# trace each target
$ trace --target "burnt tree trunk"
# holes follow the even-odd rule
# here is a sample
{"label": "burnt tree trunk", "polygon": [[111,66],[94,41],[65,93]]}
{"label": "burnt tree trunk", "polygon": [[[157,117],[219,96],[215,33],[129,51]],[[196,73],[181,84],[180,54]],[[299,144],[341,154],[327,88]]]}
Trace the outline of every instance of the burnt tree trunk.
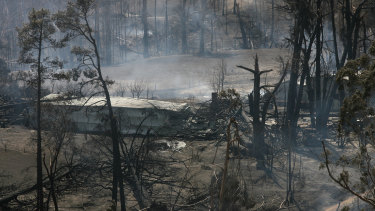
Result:
{"label": "burnt tree trunk", "polygon": [[321,59],[322,47],[321,43],[322,43],[321,37],[322,25],[321,4],[321,0],[317,0],[317,16],[318,14],[317,23],[317,28],[316,49],[316,55],[315,62],[316,66],[315,75],[315,98],[316,118],[316,126],[318,130],[322,128],[321,121],[321,114],[322,108],[321,103],[322,105],[321,90]]}
{"label": "burnt tree trunk", "polygon": [[201,0],[201,4],[200,21],[200,35],[199,54],[204,54],[205,52],[205,48],[204,33],[205,29],[204,28],[204,23],[206,4],[206,0]]}
{"label": "burnt tree trunk", "polygon": [[213,51],[213,46],[214,32],[214,22],[213,18],[215,17],[211,17],[210,21],[211,29],[211,34],[209,35],[211,35],[210,39],[211,37],[210,42],[210,49],[212,53]]}
{"label": "burnt tree trunk", "polygon": [[165,54],[167,55],[169,54],[168,43],[168,23],[169,25],[168,20],[168,0],[166,0],[165,3]]}
{"label": "burnt tree trunk", "polygon": [[143,40],[144,51],[143,54],[144,58],[148,58],[149,56],[149,46],[148,29],[147,11],[147,0],[143,0],[143,4],[142,19],[144,29]]}
{"label": "burnt tree trunk", "polygon": [[[262,122],[260,119],[260,99],[261,99],[260,95],[261,85],[260,86],[261,79],[261,75],[268,72],[273,71],[271,70],[260,71],[259,68],[258,57],[256,54],[254,69],[249,68],[241,66],[236,66],[242,69],[246,70],[252,73],[254,77],[254,82],[253,93],[249,94],[249,102],[250,112],[253,119],[252,125],[253,127],[253,153],[258,162],[257,167],[260,168],[265,168],[264,156],[266,151],[266,146],[264,140],[264,128],[265,118]],[[269,107],[267,106],[266,110]]]}
{"label": "burnt tree trunk", "polygon": [[[359,35],[359,25],[361,18],[361,12],[368,0],[362,0],[360,4],[357,7],[354,14],[351,9],[352,8],[351,1],[345,0],[344,5],[343,14],[345,18],[345,22],[344,22],[346,30],[345,34],[344,47],[343,52],[341,56],[341,61],[339,58],[337,47],[336,29],[335,25],[334,8],[334,0],[330,0],[331,20],[334,43],[336,66],[337,70],[344,66],[346,59],[355,59],[356,56],[357,46]],[[338,83],[334,83],[322,106],[321,125],[324,126],[328,123],[329,115],[333,102],[336,97],[338,90],[340,97],[340,101],[341,103],[345,95],[344,90],[339,90]]]}
{"label": "burnt tree trunk", "polygon": [[120,186],[120,195],[121,209],[122,211],[126,210],[125,203],[125,198],[123,182],[123,177],[121,169],[120,153],[119,146],[119,134],[118,129],[117,122],[114,116],[110,97],[106,82],[102,75],[101,68],[100,58],[96,43],[94,38],[90,38],[93,40],[94,49],[97,61],[98,75],[105,95],[108,112],[108,116],[110,121],[111,131],[112,144],[113,156],[113,176],[112,187],[113,185],[112,194],[112,199],[117,201],[117,187]]}
{"label": "burnt tree trunk", "polygon": [[182,43],[182,53],[185,54],[187,53],[187,36],[186,23],[187,19],[186,6],[186,0],[182,0],[182,11],[181,28],[181,35]]}
{"label": "burnt tree trunk", "polygon": [[41,23],[40,26],[39,36],[38,51],[37,72],[37,210],[41,211],[44,210],[43,203],[43,181],[42,160],[42,148],[41,144],[42,140],[41,133],[41,88],[42,74],[41,59],[43,35],[43,23]]}
{"label": "burnt tree trunk", "polygon": [[104,42],[105,42],[103,46],[105,46],[103,49],[105,54],[104,59],[105,57],[105,64],[108,65],[112,64],[112,41],[112,22],[110,16],[111,7],[111,3],[110,2],[106,2],[108,3],[104,4],[105,13],[104,20],[104,29],[106,33],[103,33],[104,37]]}
{"label": "burnt tree trunk", "polygon": [[155,0],[154,3],[154,25],[155,29],[154,34],[154,38],[156,47],[156,51],[158,54],[159,50],[158,34],[157,29],[157,21],[156,17],[157,13],[157,0]]}
{"label": "burnt tree trunk", "polygon": [[[310,115],[311,127],[316,127],[315,115],[314,104],[314,90],[311,82],[312,80],[309,73],[308,75],[307,73],[306,78],[307,91],[309,103],[309,111]],[[304,68],[309,68],[308,64],[304,63]]]}
{"label": "burnt tree trunk", "polygon": [[248,49],[249,47],[248,39],[247,36],[245,26],[245,24],[242,18],[241,19],[240,9],[239,11],[239,6],[237,3],[237,19],[238,17],[241,32],[243,44],[242,46],[244,49]]}
{"label": "burnt tree trunk", "polygon": [[295,35],[294,41],[292,62],[291,66],[290,81],[288,89],[287,104],[287,110],[286,117],[284,125],[292,128],[284,130],[288,133],[288,132],[293,133],[285,136],[290,139],[292,145],[296,143],[295,137],[296,139],[296,134],[295,127],[296,123],[295,118],[295,113],[299,108],[296,107],[297,103],[297,83],[299,75],[299,68],[301,49],[302,51],[303,30],[296,20],[296,24],[294,32],[294,37]]}
{"label": "burnt tree trunk", "polygon": [[270,43],[270,47],[271,49],[274,43],[274,28],[275,18],[274,13],[275,3],[274,1],[276,0],[272,0],[271,11],[272,9],[271,14],[272,12],[271,23],[271,32],[270,39],[271,45]]}
{"label": "burnt tree trunk", "polygon": [[253,111],[253,138],[254,154],[256,158],[260,161],[260,166],[264,166],[264,154],[265,150],[264,135],[264,131],[260,123],[260,108],[259,110],[260,104],[260,77],[261,73],[259,69],[258,58],[257,54],[256,56],[255,61],[255,68],[253,73],[254,77],[254,85],[253,92],[254,90]]}
{"label": "burnt tree trunk", "polygon": [[225,14],[225,10],[226,0],[222,0],[222,16],[226,15]]}

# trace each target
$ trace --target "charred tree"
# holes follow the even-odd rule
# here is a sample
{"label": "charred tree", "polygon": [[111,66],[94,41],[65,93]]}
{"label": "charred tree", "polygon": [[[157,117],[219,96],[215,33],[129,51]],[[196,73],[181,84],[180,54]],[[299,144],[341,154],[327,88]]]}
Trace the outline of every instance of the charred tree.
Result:
{"label": "charred tree", "polygon": [[159,45],[158,38],[157,23],[157,17],[156,19],[157,13],[157,0],[155,0],[154,3],[154,39],[156,47],[156,52],[159,53]]}
{"label": "charred tree", "polygon": [[105,33],[103,33],[104,37],[104,44],[103,48],[104,52],[104,56],[105,60],[104,61],[106,65],[111,65],[112,63],[112,56],[113,58],[112,51],[112,35],[113,37],[112,30],[111,12],[111,4],[113,4],[109,1],[104,3],[103,2],[104,16],[104,22],[103,24]]}
{"label": "charred tree", "polygon": [[119,145],[119,133],[116,119],[113,112],[112,106],[107,83],[109,82],[102,76],[101,61],[98,46],[93,34],[94,31],[89,23],[89,15],[94,6],[94,2],[90,0],[78,0],[73,2],[69,2],[65,11],[61,11],[56,14],[54,18],[56,20],[56,24],[63,32],[67,32],[67,35],[72,38],[81,37],[87,41],[90,46],[89,49],[78,47],[73,48],[73,53],[80,57],[83,65],[88,68],[91,73],[93,83],[94,82],[98,82],[102,89],[106,100],[106,106],[108,110],[108,116],[110,123],[113,152],[113,169],[112,192],[112,200],[117,204],[117,199],[118,187],[120,187],[120,192],[121,210],[126,210],[125,203],[125,198],[122,173],[121,169]]}
{"label": "charred tree", "polygon": [[52,36],[56,31],[51,19],[50,12],[44,9],[38,10],[33,9],[29,15],[29,22],[22,27],[17,29],[18,33],[18,38],[21,49],[19,61],[26,64],[31,64],[31,69],[37,72],[36,82],[34,81],[37,85],[36,121],[37,139],[37,210],[44,210],[43,199],[43,188],[42,143],[42,134],[41,117],[42,113],[41,109],[42,85],[43,75],[47,68],[45,63],[48,62],[48,57],[44,58],[42,54],[44,49],[51,47],[57,48],[58,47],[63,47],[63,42],[59,42],[52,38]]}
{"label": "charred tree", "polygon": [[[315,74],[315,85],[316,109],[317,113],[321,113],[321,60],[322,48],[321,41],[322,21],[321,6],[322,2],[321,0],[317,0],[317,26],[316,24],[317,30],[316,46],[316,50],[315,67],[316,65]],[[318,115],[317,118],[317,122],[320,123],[320,115]],[[321,124],[318,124],[318,130],[320,125]]]}
{"label": "charred tree", "polygon": [[[285,200],[287,204],[294,203],[294,192],[292,186],[293,180],[293,176],[291,172],[291,155],[293,151],[293,148],[296,144],[297,133],[296,128],[297,128],[297,124],[301,102],[298,102],[302,99],[298,99],[298,88],[297,86],[300,73],[300,69],[302,46],[304,38],[304,34],[306,29],[310,24],[310,20],[311,16],[310,10],[308,2],[304,1],[299,1],[290,3],[290,10],[293,11],[294,17],[294,23],[291,42],[293,47],[292,59],[289,85],[287,95],[287,101],[286,116],[284,120],[283,127],[283,137],[287,144],[288,148],[288,171],[289,169],[288,177],[286,195],[286,200]],[[300,90],[302,95],[302,90]]]}
{"label": "charred tree", "polygon": [[205,28],[204,19],[205,21],[206,0],[201,0],[201,4],[200,19],[200,26],[199,24],[200,30],[199,54],[203,55],[205,52],[205,41],[204,37],[205,33]]}
{"label": "charred tree", "polygon": [[275,22],[275,0],[272,0],[271,7],[271,11],[272,9],[271,14],[272,12],[271,23],[271,32],[270,39],[271,45],[270,43],[270,48],[272,48],[274,44],[274,33],[275,29],[274,31],[275,26],[274,28]]}
{"label": "charred tree", "polygon": [[186,5],[186,1],[188,0],[182,0],[182,9],[181,26],[181,33],[182,49],[182,53],[185,54],[188,52],[187,41],[187,31],[186,26],[187,18]]}
{"label": "charred tree", "polygon": [[[335,23],[334,2],[335,1],[331,0],[330,3],[330,7],[332,30],[334,41],[334,49],[336,65],[337,70],[341,69],[344,65],[347,60],[352,60],[356,58],[356,54],[358,46],[357,44],[359,39],[360,25],[363,13],[363,11],[366,7],[367,0],[363,0],[358,3],[355,10],[352,10],[353,6],[351,1],[347,0],[343,2],[342,14],[345,20],[343,23],[343,27],[345,30],[343,42],[343,46],[344,48],[340,58],[338,50],[336,27]],[[321,113],[319,114],[319,118],[320,122],[316,122],[317,125],[320,125],[320,128],[324,128],[328,121],[333,102],[337,97],[337,92],[339,92],[340,98],[339,98],[342,103],[344,96],[344,91],[339,89],[339,85],[336,83],[334,83],[326,96],[322,101]]]}
{"label": "charred tree", "polygon": [[237,9],[237,19],[238,17],[241,32],[243,45],[241,46],[245,49],[248,49],[249,47],[248,39],[247,36],[245,26],[245,24],[242,18],[240,13],[239,4],[236,5]]}
{"label": "charred tree", "polygon": [[[313,43],[314,43],[316,36],[318,36],[318,32],[317,28],[320,26],[316,26],[315,29],[309,37],[308,39],[309,43],[307,45],[307,40],[304,41],[303,56],[302,69],[302,73],[300,83],[299,92],[297,102],[299,102],[299,104],[297,107],[301,108],[302,99],[304,91],[304,84],[306,80],[307,89],[307,93],[309,102],[309,108],[311,124],[312,127],[315,127],[315,122],[314,97],[315,99],[314,90],[312,84],[312,79],[310,76],[310,68],[309,63],[311,56]],[[299,111],[298,110],[297,115],[299,115]]]}
{"label": "charred tree", "polygon": [[225,5],[227,4],[226,1],[227,0],[222,0],[222,16],[226,15],[225,14]]}
{"label": "charred tree", "polygon": [[236,0],[234,0],[233,3],[233,14],[236,14],[236,12],[239,8]]}
{"label": "charred tree", "polygon": [[261,75],[273,71],[269,70],[260,71],[259,66],[258,60],[258,56],[256,54],[254,69],[249,68],[242,66],[236,66],[239,68],[243,69],[252,73],[254,77],[254,85],[253,92],[249,94],[249,104],[250,114],[253,119],[252,125],[253,129],[253,151],[254,155],[258,162],[257,167],[261,169],[265,168],[265,158],[264,158],[266,151],[266,145],[264,139],[265,126],[266,116],[268,109],[269,105],[280,85],[286,74],[285,69],[283,75],[278,83],[274,86],[274,90],[267,95],[267,97],[263,98],[263,106],[262,111],[260,110],[261,102],[261,97],[260,93],[261,89],[265,89],[268,91],[265,86],[260,86],[261,80]]}
{"label": "charred tree", "polygon": [[165,3],[165,54],[167,55],[169,54],[169,50],[168,47],[169,49],[168,41],[169,43],[168,36],[168,23],[169,25],[168,20],[168,0],[166,0]]}
{"label": "charred tree", "polygon": [[144,29],[143,40],[144,51],[143,54],[144,58],[148,58],[149,56],[149,46],[148,29],[147,11],[147,0],[143,0],[143,4],[142,19]]}

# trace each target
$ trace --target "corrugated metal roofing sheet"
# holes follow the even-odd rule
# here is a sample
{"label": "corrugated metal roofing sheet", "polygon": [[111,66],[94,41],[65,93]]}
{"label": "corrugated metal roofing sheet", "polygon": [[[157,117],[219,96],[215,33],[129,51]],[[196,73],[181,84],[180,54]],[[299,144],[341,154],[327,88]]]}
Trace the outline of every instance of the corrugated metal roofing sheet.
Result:
{"label": "corrugated metal roofing sheet", "polygon": [[[149,108],[149,109],[153,108],[165,110],[176,111],[181,111],[187,109],[188,105],[185,103],[179,103],[163,101],[155,100],[140,99],[125,97],[111,97],[111,101],[112,107],[127,108],[136,108],[140,109]],[[105,106],[105,97],[93,97],[91,98],[83,98],[64,101],[56,101],[52,104],[59,105],[63,105],[86,106]],[[44,97],[43,100],[50,100],[52,101],[57,99],[61,96],[58,94],[51,94]]]}

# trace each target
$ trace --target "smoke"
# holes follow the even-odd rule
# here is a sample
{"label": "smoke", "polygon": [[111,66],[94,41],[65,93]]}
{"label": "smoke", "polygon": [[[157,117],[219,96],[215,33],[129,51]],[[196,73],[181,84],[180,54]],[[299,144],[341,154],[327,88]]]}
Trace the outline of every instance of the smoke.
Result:
{"label": "smoke", "polygon": [[[221,58],[219,57],[200,57],[188,55],[176,55],[172,56],[165,56],[154,58],[145,59],[141,58],[121,65],[104,67],[102,72],[111,79],[115,80],[117,84],[126,85],[132,84],[135,81],[144,81],[153,92],[154,97],[162,98],[187,98],[194,96],[198,99],[205,100],[211,97],[212,88],[210,81],[212,78],[212,71],[217,65]],[[266,49],[262,50],[240,50],[228,51],[228,54],[224,55],[227,65],[226,88],[235,88],[245,95],[252,89],[252,76],[247,72],[236,68],[236,64],[254,68],[254,62],[253,57],[258,53],[261,70],[273,69],[274,73],[268,75],[265,81],[270,84],[277,80],[278,76],[277,71],[279,67],[277,60],[278,56],[286,56],[288,51],[279,49]],[[115,92],[116,86],[114,86],[112,92]],[[131,96],[128,90],[126,96]]]}
{"label": "smoke", "polygon": [[[153,90],[153,96],[161,98],[171,98],[196,96],[203,99],[211,97],[212,88],[209,82],[212,77],[212,70],[220,58],[226,58],[228,65],[228,88],[236,88],[245,93],[251,89],[251,82],[248,74],[236,69],[235,65],[240,65],[252,67],[252,57],[256,51],[239,50],[241,41],[237,17],[232,13],[233,1],[227,1],[228,6],[225,12],[226,16],[222,16],[222,5],[207,5],[203,12],[200,1],[188,1],[185,10],[187,17],[187,24],[186,22],[188,55],[170,55],[181,53],[181,25],[182,1],[167,1],[169,7],[166,7],[166,1],[156,1],[156,9],[154,0],[148,0],[148,17],[150,46],[149,50],[152,58],[148,59],[142,59],[143,45],[143,28],[141,18],[142,5],[140,1],[118,1],[110,3],[99,1],[97,11],[93,11],[90,22],[95,30],[95,37],[98,42],[102,64],[106,65],[103,69],[106,76],[120,84],[128,85],[136,81],[144,81],[148,88]],[[44,55],[52,57],[56,56],[65,61],[65,68],[77,67],[78,61],[70,52],[72,45],[85,46],[85,41],[78,39],[71,42],[69,46],[62,49],[45,51]],[[53,12],[64,9],[66,1],[49,1],[37,0],[38,4],[34,5],[25,2],[22,6],[18,3],[7,3],[11,8],[21,6],[19,10],[14,10],[16,14],[26,14],[33,5],[37,8],[44,7]],[[276,49],[259,53],[262,55],[260,62],[263,69],[278,68],[274,60],[280,55],[285,55],[285,52]],[[242,8],[241,12],[247,17],[247,11],[254,11],[254,0],[237,0]],[[199,51],[200,27],[204,27],[205,55],[201,56],[195,56]],[[270,29],[267,18],[269,14],[264,13],[262,17],[257,17],[259,21],[263,21],[262,27],[268,35]],[[263,10],[268,10],[269,2],[257,1],[257,15]],[[52,91],[60,90],[64,85],[45,84],[52,87]],[[168,11],[168,28],[165,28],[165,15]],[[17,22],[18,27],[28,19],[24,15],[22,21]],[[253,13],[249,15],[249,20],[255,17]],[[205,17],[202,25],[201,20],[202,13]],[[254,42],[254,46],[261,46]],[[111,89],[116,89],[114,85]]]}

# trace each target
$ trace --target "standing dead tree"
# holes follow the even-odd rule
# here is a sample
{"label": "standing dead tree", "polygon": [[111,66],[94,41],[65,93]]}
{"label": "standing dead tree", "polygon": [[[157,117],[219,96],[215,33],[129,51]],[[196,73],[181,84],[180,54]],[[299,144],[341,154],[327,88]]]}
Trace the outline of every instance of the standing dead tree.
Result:
{"label": "standing dead tree", "polygon": [[188,31],[186,27],[187,26],[188,16],[186,5],[186,1],[188,0],[182,0],[182,4],[181,21],[181,40],[182,44],[181,49],[182,47],[182,53],[185,54],[188,52],[188,47],[187,42],[188,44],[187,37],[187,31]]}
{"label": "standing dead tree", "polygon": [[211,80],[210,81],[212,88],[214,92],[218,93],[224,90],[224,87],[225,77],[227,74],[227,64],[225,60],[226,59],[220,59],[220,60],[215,67],[213,71]]}
{"label": "standing dead tree", "polygon": [[301,59],[302,46],[304,39],[304,34],[306,29],[310,24],[311,20],[312,22],[311,15],[310,4],[306,1],[291,1],[287,7],[290,12],[294,12],[294,25],[292,29],[291,40],[293,47],[292,62],[291,64],[290,81],[287,94],[287,102],[286,117],[283,124],[284,138],[287,142],[288,150],[288,177],[286,195],[286,204],[294,203],[294,192],[292,188],[293,178],[292,174],[291,155],[293,150],[293,146],[298,142],[296,141],[297,135],[297,123],[299,115],[299,109],[300,103],[298,97],[298,82]]}
{"label": "standing dead tree", "polygon": [[[264,139],[265,125],[266,117],[269,105],[285,76],[288,65],[283,67],[283,74],[278,83],[274,87],[273,91],[271,92],[267,89],[267,85],[260,86],[261,79],[261,75],[273,71],[269,70],[260,71],[258,61],[258,57],[256,54],[254,69],[249,68],[242,66],[236,66],[250,72],[254,75],[254,84],[252,93],[248,94],[249,102],[249,106],[250,114],[253,119],[252,123],[253,131],[253,152],[258,162],[257,167],[261,168],[265,167],[264,161],[264,157],[266,150],[266,145]],[[268,94],[261,99],[261,89],[267,90]],[[262,110],[260,110],[262,99],[263,101],[263,106]]]}
{"label": "standing dead tree", "polygon": [[138,97],[136,98],[140,98],[140,97],[145,90],[146,88],[146,83],[145,85],[144,81],[140,80],[141,81],[134,81],[133,83],[129,84],[128,88],[130,92],[131,93],[133,98]]}
{"label": "standing dead tree", "polygon": [[264,155],[265,151],[264,134],[264,128],[261,127],[260,116],[260,102],[261,98],[260,93],[260,79],[261,75],[273,71],[271,70],[259,71],[258,57],[256,54],[254,69],[252,69],[242,66],[236,66],[242,69],[246,70],[250,72],[254,75],[254,83],[253,92],[249,94],[249,102],[250,114],[253,119],[252,127],[253,125],[253,151],[255,156],[258,161],[259,166],[264,167]]}
{"label": "standing dead tree", "polygon": [[143,40],[144,50],[143,54],[144,58],[148,58],[149,56],[149,40],[148,31],[147,8],[147,0],[143,0],[142,15],[142,20],[144,29]]}
{"label": "standing dead tree", "polygon": [[239,4],[237,4],[239,3],[235,4],[234,9],[234,13],[236,13],[235,10],[236,6],[237,8],[237,17],[239,22],[242,38],[242,48],[247,49],[249,48],[249,44],[247,35],[245,27],[245,23],[242,17],[241,17]]}
{"label": "standing dead tree", "polygon": [[168,26],[169,28],[168,15],[168,0],[165,0],[165,54],[168,55],[169,53],[169,46],[168,41],[169,43],[168,35],[169,31]]}
{"label": "standing dead tree", "polygon": [[117,96],[124,97],[126,93],[127,89],[126,85],[125,85],[122,83],[118,83],[116,88],[115,91],[115,95]]}
{"label": "standing dead tree", "polygon": [[200,0],[200,11],[199,16],[200,14],[200,20],[199,24],[200,32],[199,51],[199,54],[203,55],[205,52],[205,24],[204,24],[206,12],[206,8],[207,4],[206,0]]}
{"label": "standing dead tree", "polygon": [[[340,56],[339,54],[336,30],[336,25],[334,5],[334,0],[330,0],[330,16],[332,27],[335,60],[337,72],[341,67],[343,67],[346,61],[355,59],[357,56],[359,39],[359,35],[361,26],[361,20],[363,19],[365,11],[372,7],[367,7],[367,3],[371,1],[367,0],[363,0],[355,2],[347,0],[343,1],[341,9],[342,15],[344,19],[342,27],[343,31],[343,46],[344,48]],[[319,109],[316,114],[317,115],[316,120],[317,128],[323,129],[327,123],[329,118],[329,114],[334,100],[335,94],[336,96],[339,89],[340,95],[340,101],[342,101],[345,95],[343,91],[338,88],[340,88],[338,84],[334,83],[328,94],[324,96],[321,96],[322,100],[320,100],[321,104]],[[351,9],[355,7],[355,10]]]}

